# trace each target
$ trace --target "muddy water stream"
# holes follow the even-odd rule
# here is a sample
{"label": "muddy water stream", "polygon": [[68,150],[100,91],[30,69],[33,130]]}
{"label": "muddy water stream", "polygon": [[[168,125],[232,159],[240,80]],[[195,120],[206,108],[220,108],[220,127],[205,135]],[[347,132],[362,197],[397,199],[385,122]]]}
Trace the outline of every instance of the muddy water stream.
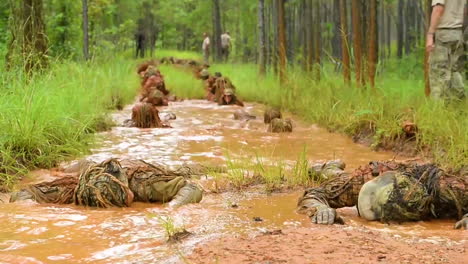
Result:
{"label": "muddy water stream", "polygon": [[[134,203],[131,208],[93,209],[73,206],[41,205],[29,202],[12,204],[0,204],[0,263],[180,263],[195,245],[219,236],[259,232],[263,230],[299,226],[312,226],[306,218],[294,212],[295,203],[300,193],[276,194],[268,196],[254,192],[239,193],[207,194],[201,203],[185,206],[174,211],[161,205]],[[160,111],[165,112],[170,111],[176,114],[177,119],[170,122],[172,129],[158,129],[115,128],[111,131],[100,134],[98,146],[87,159],[101,162],[109,157],[138,159],[170,165],[187,163],[224,164],[227,152],[233,158],[247,158],[259,155],[269,159],[280,159],[292,164],[306,145],[308,160],[342,158],[350,170],[371,160],[385,160],[393,157],[392,153],[374,152],[363,146],[355,144],[347,137],[328,133],[324,130],[295,119],[295,131],[290,134],[268,134],[262,122],[263,105],[248,104],[246,110],[256,115],[257,120],[247,122],[233,120],[233,113],[238,107],[220,107],[204,101],[186,101],[174,103]],[[368,223],[358,218],[353,207],[340,210],[349,225],[358,227],[362,226],[403,237],[422,239],[438,242],[459,242],[465,239],[466,233],[452,230],[453,221],[438,221],[390,226],[378,223]],[[165,244],[165,233],[161,224],[161,217],[171,217],[177,226],[183,226],[194,234],[182,243],[173,245]],[[130,116],[130,107],[113,115],[117,123],[121,123]],[[40,178],[54,178],[54,171],[40,171]],[[253,222],[252,217],[262,217],[262,222]],[[235,202],[239,208],[230,208]]]}

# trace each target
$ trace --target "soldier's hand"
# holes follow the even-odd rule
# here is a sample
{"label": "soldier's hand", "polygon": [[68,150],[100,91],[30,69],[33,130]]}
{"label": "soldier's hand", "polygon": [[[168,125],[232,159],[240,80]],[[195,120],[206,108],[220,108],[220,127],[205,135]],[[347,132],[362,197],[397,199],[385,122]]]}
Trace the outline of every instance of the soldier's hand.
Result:
{"label": "soldier's hand", "polygon": [[432,34],[428,34],[426,41],[426,50],[428,53],[432,52],[435,47],[434,42],[434,35]]}
{"label": "soldier's hand", "polygon": [[462,229],[467,230],[468,228],[468,214],[466,214],[462,219],[455,224],[454,228],[457,229]]}
{"label": "soldier's hand", "polygon": [[327,225],[331,225],[335,223],[336,214],[336,210],[332,208],[326,207],[325,206],[317,209],[316,213],[312,216],[312,223],[317,224]]}

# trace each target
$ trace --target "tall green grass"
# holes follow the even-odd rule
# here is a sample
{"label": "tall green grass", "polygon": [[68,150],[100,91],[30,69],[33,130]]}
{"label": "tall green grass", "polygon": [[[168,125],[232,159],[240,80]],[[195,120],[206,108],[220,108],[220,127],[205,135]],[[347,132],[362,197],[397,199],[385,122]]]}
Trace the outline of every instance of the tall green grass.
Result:
{"label": "tall green grass", "polygon": [[104,63],[95,62],[88,64],[68,62],[60,63],[52,63],[50,70],[43,74],[35,76],[30,79],[26,78],[20,73],[9,72],[1,74],[0,101],[0,126],[2,130],[0,137],[0,188],[6,189],[12,186],[16,180],[28,170],[39,167],[44,168],[55,166],[59,162],[86,153],[91,146],[92,140],[91,133],[103,127],[102,123],[107,112],[115,108],[115,103],[123,104],[132,101],[138,90],[138,79],[134,72],[135,62],[123,59],[115,59]]}
{"label": "tall green grass", "polygon": [[310,78],[308,74],[299,69],[289,70],[288,81],[285,85],[280,85],[277,79],[270,74],[265,77],[258,76],[256,65],[226,65],[214,65],[211,70],[221,72],[232,80],[238,89],[239,95],[246,100],[259,102],[280,107],[293,112],[332,131],[341,132],[354,136],[364,131],[373,135],[373,145],[378,146],[398,142],[405,137],[401,127],[404,121],[411,121],[416,123],[418,130],[415,140],[420,149],[429,149],[433,159],[439,164],[453,168],[459,168],[468,164],[468,105],[466,101],[459,103],[445,103],[425,98],[423,92],[423,82],[421,78],[407,79],[402,78],[393,72],[384,73],[377,81],[377,91],[353,87],[348,87],[343,83],[341,74],[325,69],[322,73],[322,80],[317,82]]}

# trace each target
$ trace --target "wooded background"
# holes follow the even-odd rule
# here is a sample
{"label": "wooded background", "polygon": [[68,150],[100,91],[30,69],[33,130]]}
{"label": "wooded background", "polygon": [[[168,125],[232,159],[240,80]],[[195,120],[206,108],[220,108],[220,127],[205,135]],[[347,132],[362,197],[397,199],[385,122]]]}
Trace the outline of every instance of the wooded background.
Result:
{"label": "wooded background", "polygon": [[[349,82],[352,70],[357,84],[364,85],[369,82],[373,86],[377,68],[390,58],[402,58],[415,54],[419,56],[423,54],[424,34],[430,9],[430,0],[170,0],[146,0],[142,1],[126,0],[20,0],[9,0],[0,2],[0,31],[0,49],[5,53],[7,65],[19,56],[27,70],[36,67],[43,67],[49,58],[73,59],[92,58],[119,53],[126,53],[144,57],[153,56],[158,49],[170,49],[200,51],[203,32],[208,32],[212,38],[214,58],[220,60],[220,49],[219,32],[229,31],[233,40],[231,61],[258,63],[262,74],[269,69],[284,79],[286,65],[313,72],[316,79],[320,79],[321,67],[326,62],[334,63],[337,71],[343,71],[345,80]],[[141,49],[136,53],[137,39]]]}

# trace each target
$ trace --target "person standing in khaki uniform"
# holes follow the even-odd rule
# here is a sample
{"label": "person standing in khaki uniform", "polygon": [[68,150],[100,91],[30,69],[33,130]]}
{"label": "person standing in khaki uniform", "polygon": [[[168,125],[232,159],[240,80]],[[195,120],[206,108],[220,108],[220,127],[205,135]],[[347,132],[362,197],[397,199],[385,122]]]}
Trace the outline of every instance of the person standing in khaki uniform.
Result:
{"label": "person standing in khaki uniform", "polygon": [[430,67],[429,74],[431,89],[431,96],[436,99],[442,99],[446,98],[455,99],[462,99],[465,97],[464,74],[462,58],[465,53],[463,45],[463,35],[464,9],[466,0],[432,0],[433,11],[432,12],[430,26],[427,35],[426,50],[430,53],[429,58],[429,63]]}
{"label": "person standing in khaki uniform", "polygon": [[204,39],[202,45],[202,49],[203,53],[204,61],[205,64],[209,64],[210,48],[210,39],[207,33],[204,33],[203,36]]}

